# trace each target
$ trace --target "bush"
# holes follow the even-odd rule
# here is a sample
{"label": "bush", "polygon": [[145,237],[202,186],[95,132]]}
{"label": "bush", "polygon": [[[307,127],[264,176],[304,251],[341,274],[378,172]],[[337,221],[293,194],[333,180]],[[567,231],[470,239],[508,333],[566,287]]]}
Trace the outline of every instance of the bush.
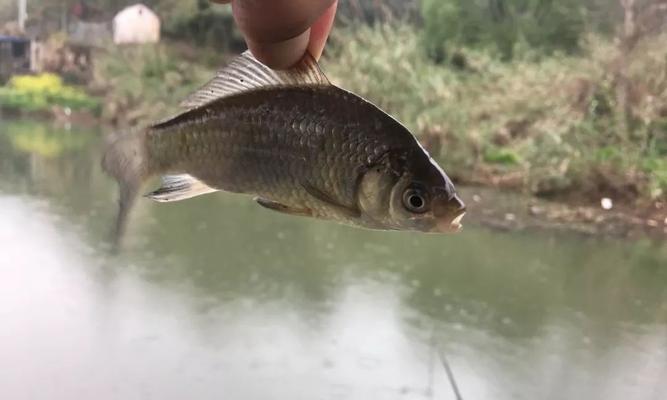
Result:
{"label": "bush", "polygon": [[102,112],[103,119],[114,122],[143,125],[165,117],[177,110],[177,104],[212,77],[215,72],[197,63],[189,61],[178,53],[176,46],[161,45],[118,47],[110,51],[98,54],[96,59],[93,85],[107,91]]}
{"label": "bush", "polygon": [[579,49],[581,38],[585,32],[585,10],[580,0],[563,0],[559,1],[541,0],[422,0],[422,14],[424,21],[424,40],[427,52],[434,61],[440,62],[460,46],[471,46],[489,49],[495,52],[504,60],[512,59],[517,49],[524,46],[544,54],[552,54],[557,51],[571,53]]}
{"label": "bush", "polygon": [[337,18],[338,22],[345,25],[363,23],[372,25],[379,23],[384,23],[397,20],[408,22],[416,22],[420,20],[419,5],[421,0],[385,0],[381,1],[373,0],[350,0],[348,1],[341,1],[338,3]]}
{"label": "bush", "polygon": [[200,46],[210,47],[222,52],[232,52],[237,53],[245,50],[245,43],[240,33],[235,26],[233,18],[230,12],[217,11],[207,7],[201,7],[198,11],[192,14],[183,14],[175,17],[167,23],[164,29],[165,36],[172,39],[181,40]]}
{"label": "bush", "polygon": [[90,97],[82,90],[64,84],[62,80],[59,76],[48,73],[33,76],[27,75],[13,77],[6,86],[0,89],[0,106],[15,110],[36,111],[46,110],[53,106],[69,107],[74,110],[81,110],[96,111],[99,107],[99,102]]}

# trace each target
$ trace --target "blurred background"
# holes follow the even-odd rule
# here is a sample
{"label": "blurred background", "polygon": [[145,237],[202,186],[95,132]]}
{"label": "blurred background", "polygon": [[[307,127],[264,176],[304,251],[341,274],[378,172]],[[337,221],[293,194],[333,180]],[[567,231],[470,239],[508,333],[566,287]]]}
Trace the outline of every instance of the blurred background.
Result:
{"label": "blurred background", "polygon": [[369,231],[271,213],[242,196],[218,194],[167,205],[140,201],[132,217],[125,253],[111,258],[107,241],[116,205],[116,185],[99,167],[105,133],[143,126],[174,111],[179,101],[209,79],[220,66],[246,48],[228,9],[202,0],[148,0],[144,2],[97,0],[0,0],[0,262],[0,390],[7,399],[218,399],[456,399],[453,382],[464,399],[663,399],[667,382],[667,0],[341,0],[335,27],[321,63],[332,81],[375,102],[407,125],[454,179],[470,209],[459,236],[437,236]]}

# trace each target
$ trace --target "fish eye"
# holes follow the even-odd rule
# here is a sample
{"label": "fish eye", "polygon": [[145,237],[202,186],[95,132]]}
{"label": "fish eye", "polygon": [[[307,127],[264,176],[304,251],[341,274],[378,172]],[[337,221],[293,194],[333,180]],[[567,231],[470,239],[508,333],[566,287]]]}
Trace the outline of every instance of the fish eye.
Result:
{"label": "fish eye", "polygon": [[403,195],[403,203],[406,209],[411,212],[416,213],[423,213],[427,211],[427,198],[425,194],[422,190],[413,187],[406,190]]}

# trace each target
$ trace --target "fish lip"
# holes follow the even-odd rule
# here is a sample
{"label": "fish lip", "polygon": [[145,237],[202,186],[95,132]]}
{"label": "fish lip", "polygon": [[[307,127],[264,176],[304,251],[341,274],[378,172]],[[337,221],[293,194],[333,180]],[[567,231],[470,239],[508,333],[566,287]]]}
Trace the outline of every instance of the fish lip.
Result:
{"label": "fish lip", "polygon": [[460,232],[463,228],[461,222],[466,213],[466,209],[462,209],[457,211],[457,213],[454,218],[448,221],[442,221],[435,226],[434,232],[443,233],[456,233]]}
{"label": "fish lip", "polygon": [[466,211],[462,210],[459,215],[454,218],[450,224],[450,225],[456,232],[460,231],[463,227],[461,223],[462,220],[466,213]]}

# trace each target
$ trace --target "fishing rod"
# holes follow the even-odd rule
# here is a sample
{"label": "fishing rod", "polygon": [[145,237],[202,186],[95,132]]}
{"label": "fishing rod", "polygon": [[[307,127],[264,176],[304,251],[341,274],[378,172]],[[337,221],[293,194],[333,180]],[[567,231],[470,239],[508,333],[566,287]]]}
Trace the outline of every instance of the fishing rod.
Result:
{"label": "fishing rod", "polygon": [[433,390],[435,363],[433,356],[436,352],[444,369],[450,385],[455,396],[455,400],[463,400],[462,396],[455,378],[455,376],[446,356],[444,349],[438,345],[435,334],[436,330],[436,324],[434,324],[431,336],[431,357],[429,363],[429,396],[433,399],[434,390]]}

